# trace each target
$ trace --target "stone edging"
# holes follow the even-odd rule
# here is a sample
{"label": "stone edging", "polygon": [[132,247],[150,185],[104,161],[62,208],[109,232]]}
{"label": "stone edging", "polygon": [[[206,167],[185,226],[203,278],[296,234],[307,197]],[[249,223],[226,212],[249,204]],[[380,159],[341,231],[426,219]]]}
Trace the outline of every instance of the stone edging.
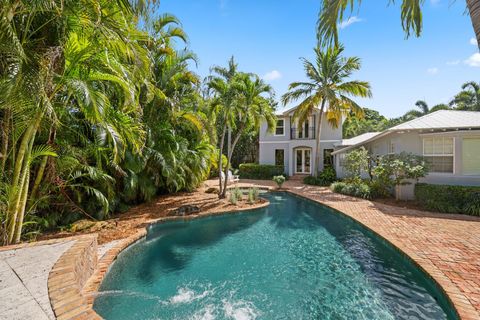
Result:
{"label": "stone edging", "polygon": [[48,281],[48,291],[51,305],[56,318],[60,320],[67,319],[99,319],[97,315],[89,308],[86,300],[82,293],[82,289],[87,281],[93,273],[97,265],[97,235],[85,235],[76,238],[75,242],[56,262],[49,274]]}
{"label": "stone edging", "polygon": [[[442,291],[453,307],[461,320],[480,320],[479,316],[476,310],[468,300],[452,282],[449,278],[442,273],[436,266],[427,259],[423,259],[400,242],[383,235],[378,231],[371,228],[353,216],[317,199],[307,197],[299,192],[288,190],[284,190],[294,195],[315,202],[330,208],[351,219],[358,223],[382,239],[386,241],[402,254],[408,258],[428,276],[435,282],[438,288]],[[343,195],[347,199],[351,198],[356,200],[358,199]]]}

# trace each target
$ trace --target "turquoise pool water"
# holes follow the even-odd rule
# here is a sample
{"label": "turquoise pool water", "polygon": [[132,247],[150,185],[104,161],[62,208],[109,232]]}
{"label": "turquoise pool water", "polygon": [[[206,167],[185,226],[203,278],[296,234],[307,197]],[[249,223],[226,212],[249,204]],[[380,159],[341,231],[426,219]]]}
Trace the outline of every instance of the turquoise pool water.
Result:
{"label": "turquoise pool water", "polygon": [[271,203],[269,207],[248,212],[211,217],[187,222],[172,222],[151,227],[146,238],[120,254],[102,284],[93,308],[105,319],[380,319],[457,319],[446,299],[431,280],[400,253],[353,221],[330,209],[310,201],[284,193],[272,193],[264,195]]}

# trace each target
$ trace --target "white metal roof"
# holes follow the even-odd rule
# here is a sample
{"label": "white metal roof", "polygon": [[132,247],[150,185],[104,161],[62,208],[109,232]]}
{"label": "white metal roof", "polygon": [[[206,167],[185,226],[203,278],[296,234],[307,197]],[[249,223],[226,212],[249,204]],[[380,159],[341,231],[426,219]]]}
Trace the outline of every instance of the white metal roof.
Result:
{"label": "white metal roof", "polygon": [[389,129],[390,131],[403,130],[435,129],[476,128],[480,128],[480,112],[470,111],[448,110],[440,110],[406,122]]}
{"label": "white metal roof", "polygon": [[366,141],[372,138],[381,133],[382,132],[366,132],[368,133],[364,133],[352,138],[348,139],[344,139],[336,146],[349,146],[354,145],[365,142]]}
{"label": "white metal roof", "polygon": [[342,144],[343,148],[332,153],[335,154],[343,153],[361,145],[387,135],[393,132],[397,132],[407,130],[426,130],[457,129],[469,129],[471,128],[480,129],[480,112],[476,111],[443,110],[440,110],[412,120],[411,120],[386,130],[380,133],[373,134],[369,137],[361,137],[364,135],[360,135],[354,138],[348,140],[359,138],[359,141],[349,145],[343,145],[343,141]]}

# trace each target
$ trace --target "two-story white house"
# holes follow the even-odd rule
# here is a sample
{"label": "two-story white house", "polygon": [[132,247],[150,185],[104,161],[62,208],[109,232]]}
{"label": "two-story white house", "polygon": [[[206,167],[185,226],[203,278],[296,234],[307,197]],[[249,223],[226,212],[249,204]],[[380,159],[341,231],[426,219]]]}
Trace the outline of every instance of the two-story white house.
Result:
{"label": "two-story white house", "polygon": [[[305,123],[299,123],[293,120],[293,113],[296,109],[294,108],[277,114],[277,126],[273,133],[268,132],[266,123],[262,123],[259,136],[259,163],[281,165],[285,166],[285,173],[290,176],[297,175],[309,175],[313,173],[316,150],[316,138],[315,140],[317,118],[319,113],[318,111],[311,115]],[[324,114],[322,121],[320,144],[321,149],[319,170],[321,171],[326,166],[334,164],[331,153],[335,150],[334,146],[342,142],[342,127],[341,123],[337,129],[328,124]]]}

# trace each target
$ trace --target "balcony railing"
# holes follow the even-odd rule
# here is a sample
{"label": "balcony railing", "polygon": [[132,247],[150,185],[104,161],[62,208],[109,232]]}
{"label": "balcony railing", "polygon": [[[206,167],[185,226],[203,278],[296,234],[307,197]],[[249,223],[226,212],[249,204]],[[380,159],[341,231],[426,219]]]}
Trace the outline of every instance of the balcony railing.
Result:
{"label": "balcony railing", "polygon": [[290,139],[293,140],[302,140],[315,139],[315,128],[313,127],[309,127],[308,130],[296,128],[291,128],[290,135]]}

